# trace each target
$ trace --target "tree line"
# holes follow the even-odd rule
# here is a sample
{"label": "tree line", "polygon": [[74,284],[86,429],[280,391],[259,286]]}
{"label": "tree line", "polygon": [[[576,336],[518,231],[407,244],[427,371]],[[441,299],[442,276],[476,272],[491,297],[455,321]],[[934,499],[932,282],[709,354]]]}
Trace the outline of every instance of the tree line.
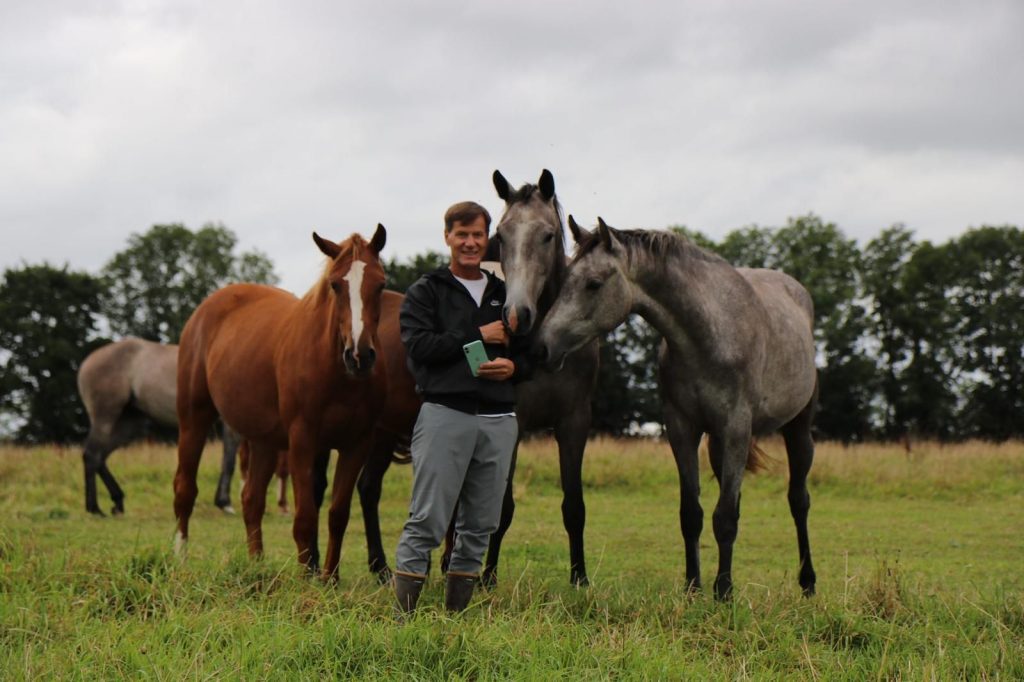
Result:
{"label": "tree line", "polygon": [[[669,228],[739,266],[782,269],[804,284],[814,299],[821,404],[815,422],[818,437],[849,442],[873,439],[932,438],[943,440],[978,438],[997,440],[1024,437],[1024,232],[1013,226],[978,226],[941,245],[916,240],[911,230],[896,224],[862,246],[833,224],[811,215],[791,219],[782,227],[751,226],[733,231],[717,242],[702,233],[679,226]],[[73,442],[83,438],[88,424],[74,385],[78,365],[93,348],[126,334],[173,344],[193,309],[211,292],[233,281],[277,283],[271,260],[259,251],[238,252],[237,235],[222,225],[209,224],[196,231],[177,225],[157,225],[137,235],[95,275],[42,264],[6,269],[0,282],[0,436],[23,442]],[[593,405],[595,431],[616,435],[635,433],[639,426],[662,421],[656,380],[659,334],[635,315],[606,339],[601,348],[601,369]],[[445,254],[429,251],[401,261],[394,257],[385,263],[389,288],[402,292],[421,274],[448,262]]]}

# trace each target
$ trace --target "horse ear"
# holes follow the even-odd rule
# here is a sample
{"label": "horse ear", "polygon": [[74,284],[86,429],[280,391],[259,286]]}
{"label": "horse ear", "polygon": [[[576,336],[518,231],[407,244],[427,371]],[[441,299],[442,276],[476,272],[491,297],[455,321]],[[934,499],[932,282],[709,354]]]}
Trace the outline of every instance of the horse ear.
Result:
{"label": "horse ear", "polygon": [[492,176],[493,183],[499,197],[507,203],[511,193],[509,184],[499,170],[495,170]]}
{"label": "horse ear", "polygon": [[386,230],[382,224],[378,223],[377,228],[371,240],[370,245],[374,252],[379,255],[386,243]]}
{"label": "horse ear", "polygon": [[337,257],[341,250],[339,245],[329,240],[322,238],[314,231],[312,235],[314,241],[322,252],[333,260]]}
{"label": "horse ear", "polygon": [[552,173],[547,169],[543,169],[538,184],[540,190],[546,201],[550,201],[555,196],[555,185]]}
{"label": "horse ear", "polygon": [[568,217],[568,225],[573,238],[576,244],[580,244],[584,236],[585,231],[578,225],[571,214]]}
{"label": "horse ear", "polygon": [[605,223],[601,217],[598,217],[598,232],[602,244],[608,251],[612,251],[613,247],[613,237],[611,233],[611,228]]}

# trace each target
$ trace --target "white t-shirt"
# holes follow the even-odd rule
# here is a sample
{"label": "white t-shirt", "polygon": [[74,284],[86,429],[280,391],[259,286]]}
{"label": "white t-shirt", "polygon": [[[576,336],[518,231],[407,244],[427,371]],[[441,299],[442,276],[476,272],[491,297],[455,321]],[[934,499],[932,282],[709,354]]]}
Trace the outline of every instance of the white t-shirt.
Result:
{"label": "white t-shirt", "polygon": [[488,281],[486,275],[477,279],[471,280],[462,278],[455,276],[455,279],[461,283],[468,291],[476,303],[479,308],[481,304],[486,287]]}

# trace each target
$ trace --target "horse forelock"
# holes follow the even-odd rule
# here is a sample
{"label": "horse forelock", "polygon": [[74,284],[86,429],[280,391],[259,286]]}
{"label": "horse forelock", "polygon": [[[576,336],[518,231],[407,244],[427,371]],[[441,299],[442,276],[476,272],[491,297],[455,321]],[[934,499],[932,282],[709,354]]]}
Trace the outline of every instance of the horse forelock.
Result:
{"label": "horse forelock", "polygon": [[330,279],[336,264],[349,258],[351,263],[361,258],[363,250],[370,244],[360,235],[356,233],[339,244],[341,250],[336,258],[325,257],[323,269],[320,277],[303,298],[313,305],[318,306],[328,301],[330,297]]}
{"label": "horse forelock", "polygon": [[[563,210],[556,193],[552,198],[552,204],[554,208],[558,238],[556,246],[557,250],[556,273],[561,274],[564,269],[564,265],[566,261],[566,252]],[[519,188],[511,192],[507,202],[508,207],[518,204],[527,204],[540,189],[536,184],[526,183]]]}

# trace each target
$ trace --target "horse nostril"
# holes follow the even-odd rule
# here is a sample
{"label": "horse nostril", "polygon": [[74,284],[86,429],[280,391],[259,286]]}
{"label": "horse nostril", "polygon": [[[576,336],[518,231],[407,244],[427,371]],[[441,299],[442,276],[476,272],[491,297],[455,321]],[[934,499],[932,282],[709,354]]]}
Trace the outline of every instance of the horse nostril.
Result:
{"label": "horse nostril", "polygon": [[376,353],[374,349],[371,348],[366,350],[363,354],[363,362],[368,369],[373,366],[375,362],[376,357]]}
{"label": "horse nostril", "polygon": [[528,308],[522,308],[519,313],[518,318],[519,323],[517,331],[521,334],[526,334],[532,329],[532,311]]}

